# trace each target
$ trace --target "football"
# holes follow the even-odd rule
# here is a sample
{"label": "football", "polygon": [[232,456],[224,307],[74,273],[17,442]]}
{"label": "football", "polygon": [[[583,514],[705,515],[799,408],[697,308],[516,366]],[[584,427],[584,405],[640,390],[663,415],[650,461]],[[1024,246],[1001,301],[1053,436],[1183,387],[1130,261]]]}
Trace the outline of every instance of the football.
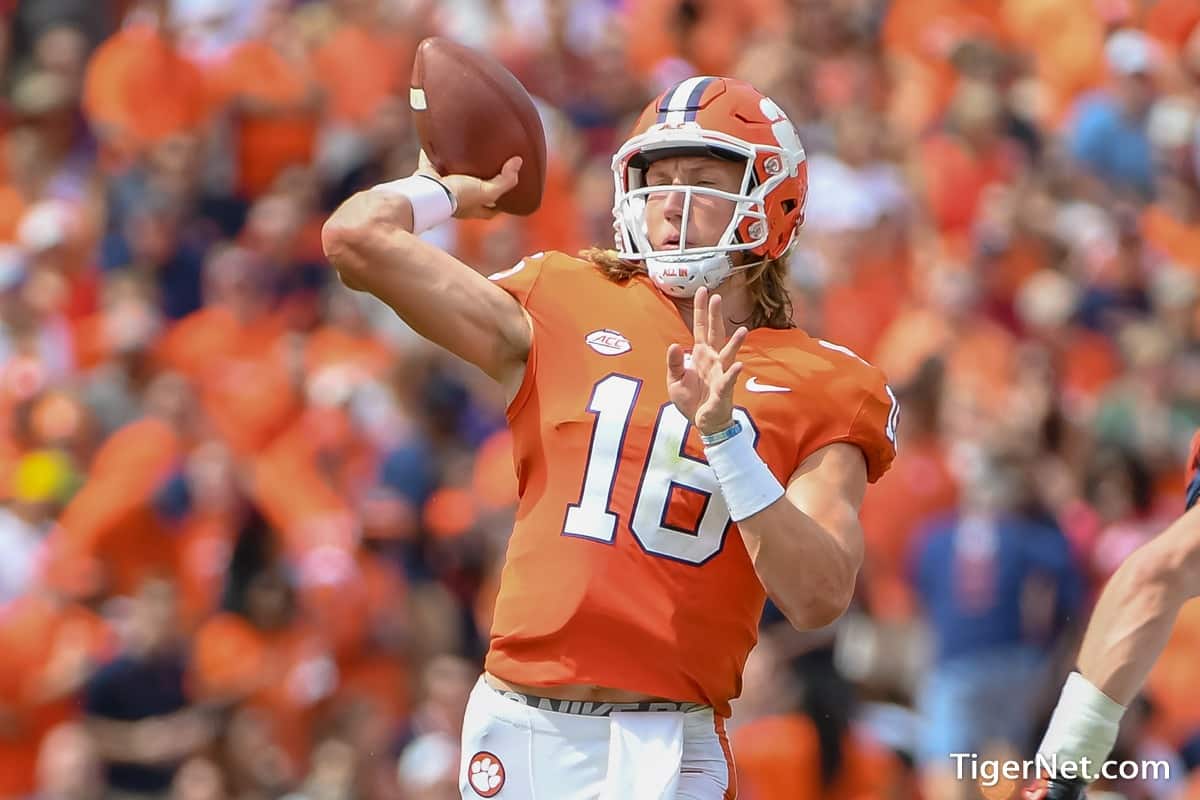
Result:
{"label": "football", "polygon": [[422,147],[435,169],[442,175],[461,174],[488,179],[497,175],[506,161],[514,155],[523,158],[518,185],[499,199],[496,207],[509,214],[528,215],[537,210],[542,199],[546,172],[546,140],[541,120],[532,98],[512,73],[490,56],[445,38],[433,37],[422,40],[416,52],[409,95],[416,129]]}

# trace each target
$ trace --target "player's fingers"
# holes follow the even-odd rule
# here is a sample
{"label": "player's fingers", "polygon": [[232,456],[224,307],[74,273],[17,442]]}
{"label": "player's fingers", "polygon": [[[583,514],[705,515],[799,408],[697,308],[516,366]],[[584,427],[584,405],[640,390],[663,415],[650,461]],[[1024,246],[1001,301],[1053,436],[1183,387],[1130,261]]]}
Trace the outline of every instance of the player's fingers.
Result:
{"label": "player's fingers", "polygon": [[516,186],[519,180],[519,171],[523,161],[521,157],[515,155],[505,162],[500,173],[487,183],[494,197],[499,197]]}
{"label": "player's fingers", "polygon": [[478,195],[484,207],[493,207],[498,200],[517,185],[521,158],[514,156],[507,161],[499,174],[489,180],[476,179]]}
{"label": "player's fingers", "polygon": [[737,355],[748,334],[748,329],[744,326],[740,326],[730,338],[720,352],[720,360],[723,368],[728,369]]}
{"label": "player's fingers", "polygon": [[742,362],[736,362],[723,374],[718,383],[716,390],[719,396],[727,398],[732,397],[733,391],[737,380],[742,371],[743,366]]}
{"label": "player's fingers", "polygon": [[709,295],[706,287],[700,287],[695,294],[693,304],[693,331],[695,342],[699,344],[707,344],[707,312],[709,300]]}
{"label": "player's fingers", "polygon": [[673,343],[668,347],[667,354],[667,376],[669,382],[681,381],[685,373],[685,362],[683,349],[680,345]]}
{"label": "player's fingers", "polygon": [[725,327],[722,309],[722,299],[720,293],[714,293],[709,301],[708,314],[708,342],[715,349],[720,349],[725,343]]}

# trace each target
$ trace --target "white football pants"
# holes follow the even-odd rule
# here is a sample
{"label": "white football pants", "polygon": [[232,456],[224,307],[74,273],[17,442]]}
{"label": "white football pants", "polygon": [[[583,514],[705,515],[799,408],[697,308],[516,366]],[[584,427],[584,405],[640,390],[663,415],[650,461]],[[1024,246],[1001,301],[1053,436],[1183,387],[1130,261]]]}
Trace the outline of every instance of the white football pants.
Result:
{"label": "white football pants", "polygon": [[482,676],[472,691],[465,713],[459,783],[463,800],[495,797],[499,800],[735,800],[736,781],[723,721],[708,707],[690,711],[615,711],[604,717],[548,710],[510,699],[487,684]]}

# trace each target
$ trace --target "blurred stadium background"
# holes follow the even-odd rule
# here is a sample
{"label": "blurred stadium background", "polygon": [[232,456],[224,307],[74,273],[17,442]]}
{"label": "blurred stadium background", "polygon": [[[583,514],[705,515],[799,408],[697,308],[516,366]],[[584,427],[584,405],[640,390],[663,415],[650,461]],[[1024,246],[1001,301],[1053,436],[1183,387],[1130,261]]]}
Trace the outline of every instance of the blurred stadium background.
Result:
{"label": "blurred stadium background", "polygon": [[[951,752],[1027,757],[1052,704],[1098,589],[1130,550],[1154,535],[1181,507],[1185,446],[1200,417],[1200,1],[1175,0],[0,0],[0,499],[0,798],[454,799],[458,725],[482,652],[515,495],[500,397],[485,379],[417,339],[375,301],[341,289],[320,253],[322,218],[354,190],[411,172],[417,151],[405,100],[412,53],[421,37],[440,33],[489,50],[510,66],[542,104],[553,156],[544,206],[535,216],[446,226],[427,235],[486,274],[535,251],[611,243],[611,154],[640,107],[665,86],[692,73],[734,74],[773,96],[793,116],[808,150],[811,187],[806,231],[791,263],[799,324],[880,364],[902,397],[901,456],[863,510],[869,545],[857,603],[832,629],[797,635],[768,610],[730,731],[744,800],[976,797],[980,788],[954,780]],[[1103,790],[1134,798],[1200,797],[1200,608],[1190,606],[1118,744],[1121,756],[1170,760],[1172,780],[1110,783]],[[981,790],[991,800],[1012,795],[1004,784]]]}

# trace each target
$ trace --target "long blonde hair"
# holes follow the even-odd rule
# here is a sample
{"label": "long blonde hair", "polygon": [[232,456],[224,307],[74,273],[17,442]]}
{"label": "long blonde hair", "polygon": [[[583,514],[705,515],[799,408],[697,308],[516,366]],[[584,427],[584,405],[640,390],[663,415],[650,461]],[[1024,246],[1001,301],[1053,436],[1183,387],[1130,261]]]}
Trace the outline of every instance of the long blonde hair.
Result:
{"label": "long blonde hair", "polygon": [[[753,308],[749,319],[738,322],[753,328],[787,329],[797,327],[792,318],[792,305],[787,289],[787,264],[779,259],[768,259],[748,269],[746,285],[752,296]],[[619,258],[615,250],[594,247],[579,252],[580,257],[590,262],[607,278],[615,282],[624,282],[637,275],[648,275],[647,270],[643,264]]]}

